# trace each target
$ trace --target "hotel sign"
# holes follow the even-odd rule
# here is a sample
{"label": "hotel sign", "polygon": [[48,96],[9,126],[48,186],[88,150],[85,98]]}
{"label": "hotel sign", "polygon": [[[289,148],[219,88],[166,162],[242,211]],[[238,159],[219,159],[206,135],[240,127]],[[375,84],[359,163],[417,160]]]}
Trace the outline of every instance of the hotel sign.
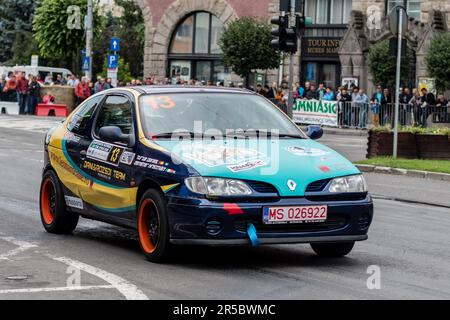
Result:
{"label": "hotel sign", "polygon": [[304,37],[302,41],[302,56],[307,57],[338,57],[338,52],[341,42],[341,38],[335,38],[313,37]]}

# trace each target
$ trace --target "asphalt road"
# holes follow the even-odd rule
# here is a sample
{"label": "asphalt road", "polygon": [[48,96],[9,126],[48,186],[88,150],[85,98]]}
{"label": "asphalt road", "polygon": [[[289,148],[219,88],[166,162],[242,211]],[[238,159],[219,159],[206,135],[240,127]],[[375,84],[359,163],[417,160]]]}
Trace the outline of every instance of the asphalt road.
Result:
{"label": "asphalt road", "polygon": [[[43,153],[42,148],[44,126],[31,121],[25,125],[13,118],[0,117],[0,204],[0,299],[269,299],[450,299],[450,252],[449,248],[450,209],[385,200],[375,200],[375,217],[368,241],[357,244],[354,250],[346,259],[323,259],[316,257],[308,246],[302,245],[269,246],[256,248],[220,248],[190,247],[180,250],[177,258],[168,265],[150,264],[143,259],[134,232],[83,219],[72,236],[56,236],[45,233],[39,221],[38,198]],[[381,288],[369,290],[366,284],[374,265],[380,269]],[[338,137],[340,152],[357,153],[351,141]],[[333,138],[327,138],[326,143],[333,146]],[[351,145],[348,152],[344,144]]]}

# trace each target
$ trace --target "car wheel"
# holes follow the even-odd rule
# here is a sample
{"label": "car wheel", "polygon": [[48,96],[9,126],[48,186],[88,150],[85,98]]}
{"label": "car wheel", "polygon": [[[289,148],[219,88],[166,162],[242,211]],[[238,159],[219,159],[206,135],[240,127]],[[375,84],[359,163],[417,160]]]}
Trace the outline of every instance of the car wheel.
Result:
{"label": "car wheel", "polygon": [[166,202],[162,194],[156,190],[152,189],[145,192],[140,201],[138,209],[138,230],[140,246],[147,260],[153,262],[165,262],[169,256],[171,249],[169,234],[169,227]]}
{"label": "car wheel", "polygon": [[78,224],[79,216],[78,214],[68,211],[66,205],[62,188],[58,178],[53,171],[47,171],[43,177],[40,190],[40,214],[42,223],[47,232],[55,234],[71,234]]}
{"label": "car wheel", "polygon": [[315,243],[311,244],[311,246],[314,251],[318,256],[325,257],[343,257],[349,254],[352,250],[355,244],[355,242],[347,242],[343,243]]}

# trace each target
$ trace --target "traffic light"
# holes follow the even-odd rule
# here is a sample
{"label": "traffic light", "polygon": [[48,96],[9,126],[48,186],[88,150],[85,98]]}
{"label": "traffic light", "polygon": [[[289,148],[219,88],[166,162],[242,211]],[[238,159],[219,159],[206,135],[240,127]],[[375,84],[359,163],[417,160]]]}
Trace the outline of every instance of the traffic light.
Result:
{"label": "traffic light", "polygon": [[281,16],[273,17],[271,20],[271,24],[275,25],[276,27],[272,29],[271,33],[273,37],[272,38],[271,45],[274,49],[278,50],[283,51],[283,43],[282,45],[284,35],[286,30],[289,26],[289,19],[287,15],[285,16]]}
{"label": "traffic light", "polygon": [[285,16],[279,16],[271,18],[271,24],[278,26],[273,29],[271,33],[273,37],[271,42],[271,46],[275,49],[281,51],[293,53],[297,52],[298,43],[298,39],[296,29],[289,27],[289,16],[287,15]]}
{"label": "traffic light", "polygon": [[296,26],[297,32],[299,35],[303,34],[306,27],[312,25],[312,19],[309,17],[308,17],[297,15],[296,18]]}

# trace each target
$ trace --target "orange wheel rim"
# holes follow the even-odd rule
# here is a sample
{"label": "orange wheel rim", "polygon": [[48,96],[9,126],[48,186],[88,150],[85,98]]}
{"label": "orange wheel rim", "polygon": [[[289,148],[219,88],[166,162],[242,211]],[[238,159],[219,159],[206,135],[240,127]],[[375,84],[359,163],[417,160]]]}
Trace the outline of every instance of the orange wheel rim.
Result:
{"label": "orange wheel rim", "polygon": [[46,224],[49,225],[53,223],[56,206],[56,192],[54,184],[50,178],[47,178],[43,185],[41,196],[41,210],[43,219]]}
{"label": "orange wheel rim", "polygon": [[155,202],[147,198],[141,205],[139,209],[138,224],[138,229],[140,242],[142,247],[145,252],[149,254],[153,253],[156,249],[159,242],[160,230],[160,226],[159,215]]}

